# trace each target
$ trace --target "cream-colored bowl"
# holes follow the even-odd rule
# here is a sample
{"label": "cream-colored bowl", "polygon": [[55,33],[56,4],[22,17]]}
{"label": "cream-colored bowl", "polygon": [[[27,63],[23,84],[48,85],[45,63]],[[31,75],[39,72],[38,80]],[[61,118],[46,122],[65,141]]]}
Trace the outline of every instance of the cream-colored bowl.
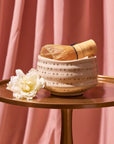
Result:
{"label": "cream-colored bowl", "polygon": [[80,94],[84,91],[96,85],[97,83],[97,66],[96,57],[86,58],[81,59],[77,60],[65,61],[60,61],[46,58],[39,55],[38,58],[37,69],[40,77],[44,78],[46,82],[46,88],[51,91],[52,94],[63,96],[79,95]]}

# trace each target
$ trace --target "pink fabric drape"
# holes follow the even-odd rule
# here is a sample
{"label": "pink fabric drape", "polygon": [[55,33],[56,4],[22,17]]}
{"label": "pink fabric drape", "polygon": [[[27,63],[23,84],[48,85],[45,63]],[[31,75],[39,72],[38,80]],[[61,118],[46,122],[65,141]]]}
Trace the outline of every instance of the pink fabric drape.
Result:
{"label": "pink fabric drape", "polygon": [[[99,74],[112,75],[112,77],[114,73],[114,69],[112,63],[114,59],[113,42],[114,33],[113,29],[114,23],[113,15],[114,11],[114,0],[94,0],[96,1],[88,0],[66,0],[33,0],[35,1],[27,0],[15,0],[9,1],[0,0],[0,79],[5,79],[9,77],[15,73],[15,69],[19,68],[26,72],[32,67],[36,67],[37,61],[37,57],[41,50],[41,46],[47,44],[51,43],[58,44],[71,44],[71,43],[84,41],[90,39],[94,39],[98,46],[98,50],[97,55]],[[28,108],[1,103],[0,104],[0,144],[59,144],[60,142],[61,123],[61,119],[60,110],[56,110],[52,109],[51,110],[45,109]],[[114,144],[113,132],[114,134],[114,126],[113,122],[114,118],[113,114],[114,108],[104,108],[100,109],[73,110],[73,138],[74,144]]]}

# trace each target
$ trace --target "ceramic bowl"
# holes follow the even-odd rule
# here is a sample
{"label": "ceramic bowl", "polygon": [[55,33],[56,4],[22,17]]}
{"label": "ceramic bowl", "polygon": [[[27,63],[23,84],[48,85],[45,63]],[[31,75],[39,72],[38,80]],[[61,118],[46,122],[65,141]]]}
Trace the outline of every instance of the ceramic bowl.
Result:
{"label": "ceramic bowl", "polygon": [[96,85],[97,83],[97,65],[96,58],[95,56],[90,58],[85,58],[77,60],[65,61],[60,61],[46,58],[39,55],[38,58],[37,69],[40,77],[44,78],[46,82],[46,88],[51,91],[52,94],[62,96],[70,96],[82,94],[84,91]]}

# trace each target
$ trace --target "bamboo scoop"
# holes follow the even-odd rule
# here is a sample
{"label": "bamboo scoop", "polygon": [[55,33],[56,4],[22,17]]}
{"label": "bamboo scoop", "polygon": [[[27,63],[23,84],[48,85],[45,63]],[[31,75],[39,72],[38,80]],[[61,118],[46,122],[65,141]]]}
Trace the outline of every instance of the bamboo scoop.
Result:
{"label": "bamboo scoop", "polygon": [[67,45],[46,45],[42,47],[41,52],[41,56],[46,57],[52,59],[64,61],[71,60],[79,59],[84,57],[89,56],[89,57],[92,56],[96,53],[97,49],[97,48],[96,44],[94,40],[87,40],[89,41],[82,42],[71,46]]}

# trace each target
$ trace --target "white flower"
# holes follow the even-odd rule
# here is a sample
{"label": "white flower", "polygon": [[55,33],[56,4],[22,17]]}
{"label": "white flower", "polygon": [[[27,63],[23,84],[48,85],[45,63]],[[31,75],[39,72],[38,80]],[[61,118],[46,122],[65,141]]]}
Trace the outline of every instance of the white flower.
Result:
{"label": "white flower", "polygon": [[45,87],[45,82],[43,78],[39,78],[39,76],[37,70],[36,70],[32,68],[29,72],[25,75],[22,70],[18,69],[17,71],[16,69],[16,76],[12,76],[9,83],[7,85],[7,89],[12,91],[13,92],[13,96],[17,98],[21,98],[32,99],[40,89]]}

